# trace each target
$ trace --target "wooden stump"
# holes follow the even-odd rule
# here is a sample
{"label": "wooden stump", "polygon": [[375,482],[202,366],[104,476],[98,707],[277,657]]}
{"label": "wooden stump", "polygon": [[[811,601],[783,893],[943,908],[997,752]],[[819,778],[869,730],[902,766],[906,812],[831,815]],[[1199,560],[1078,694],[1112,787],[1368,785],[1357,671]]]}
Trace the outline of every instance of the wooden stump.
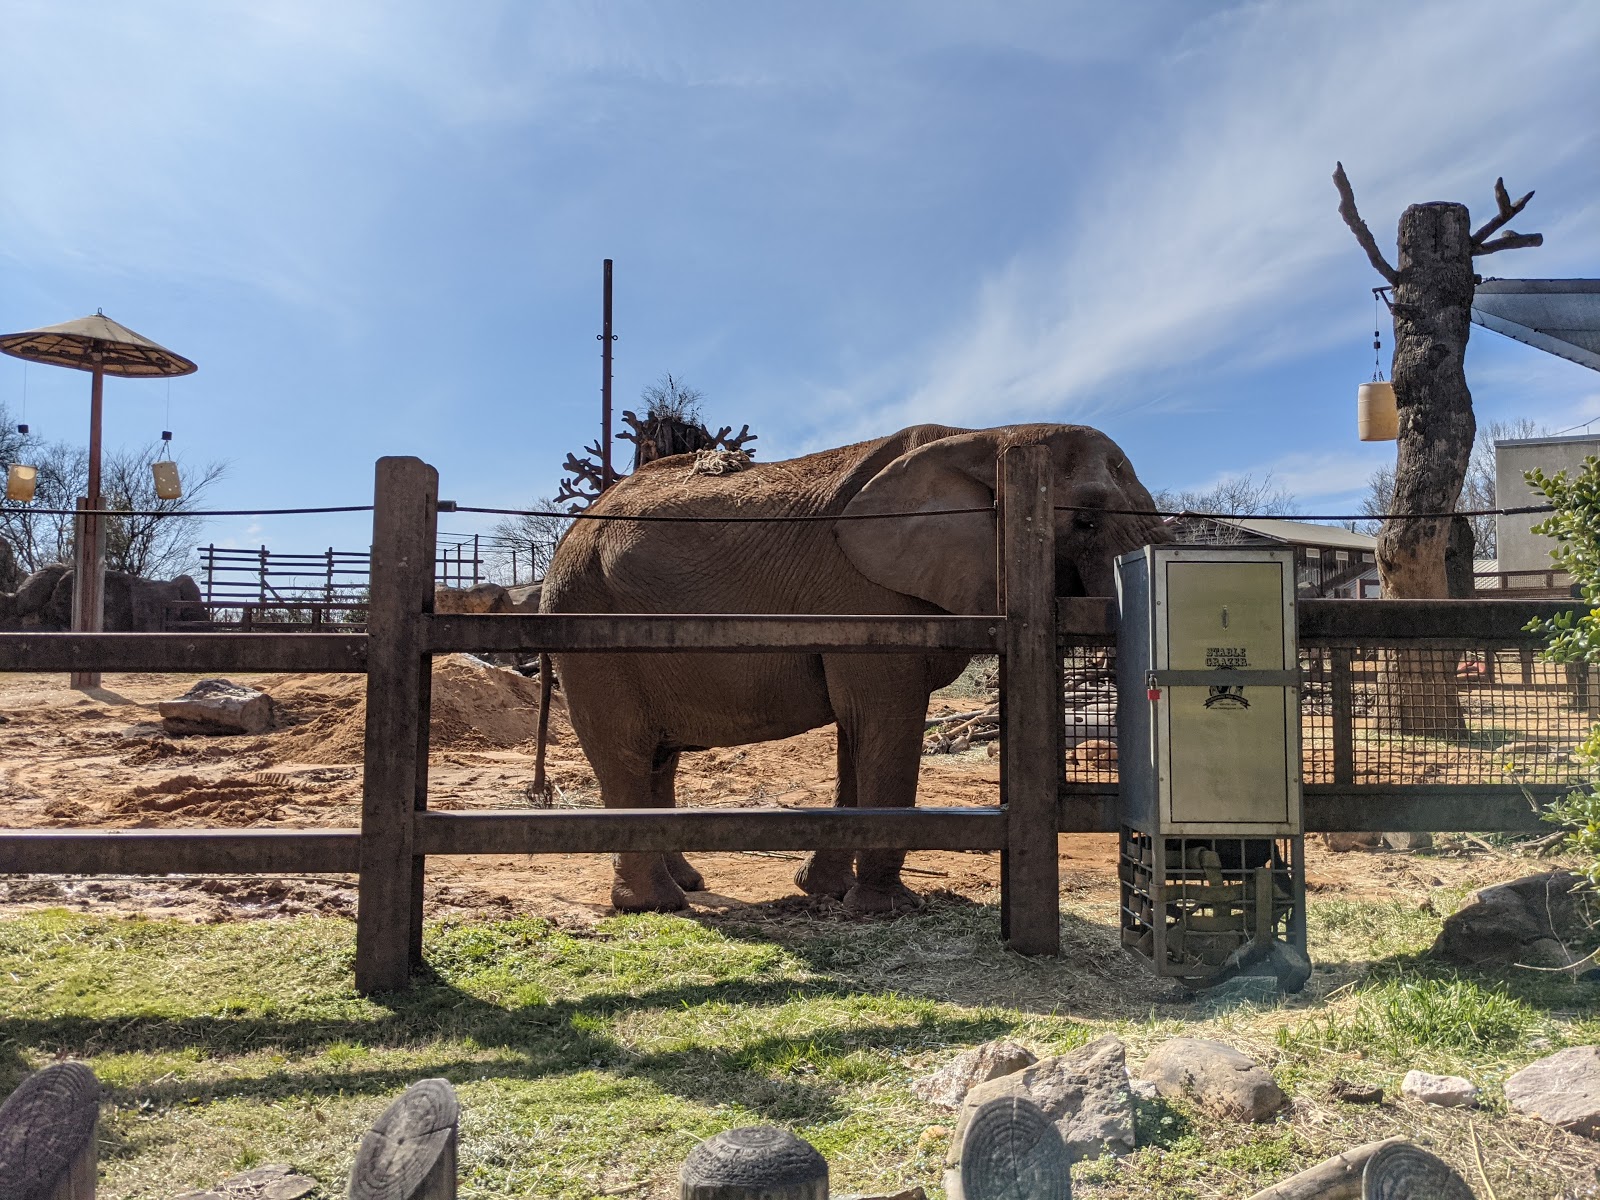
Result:
{"label": "wooden stump", "polygon": [[951,1200],[1070,1200],[1070,1155],[1055,1126],[1035,1104],[1020,1096],[994,1098],[980,1106],[967,1124],[960,1149],[959,1194]]}
{"label": "wooden stump", "polygon": [[1396,1141],[1384,1146],[1368,1160],[1363,1174],[1361,1200],[1476,1200],[1470,1188],[1453,1168],[1432,1154],[1408,1142]]}
{"label": "wooden stump", "polygon": [[766,1125],[728,1130],[701,1143],[687,1156],[680,1173],[680,1200],[829,1200],[828,1164],[810,1144],[786,1131]]}
{"label": "wooden stump", "polygon": [[387,1109],[362,1139],[352,1171],[348,1192],[349,1200],[455,1200],[457,1192],[456,1155],[459,1108],[452,1087],[443,1079],[426,1079],[413,1085]]}
{"label": "wooden stump", "polygon": [[94,1200],[96,1178],[96,1138],[100,1085],[90,1068],[79,1062],[55,1064],[27,1077],[0,1108],[0,1193],[12,1200]]}

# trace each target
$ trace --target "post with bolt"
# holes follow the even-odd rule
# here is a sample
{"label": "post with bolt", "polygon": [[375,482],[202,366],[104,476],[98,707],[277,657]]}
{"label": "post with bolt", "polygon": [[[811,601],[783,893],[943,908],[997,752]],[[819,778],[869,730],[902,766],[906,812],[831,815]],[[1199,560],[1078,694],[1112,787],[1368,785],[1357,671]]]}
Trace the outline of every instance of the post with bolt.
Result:
{"label": "post with bolt", "polygon": [[1012,948],[1026,954],[1057,954],[1060,949],[1057,796],[1061,769],[1060,670],[1055,631],[1055,546],[1051,455],[1046,446],[1020,446],[1007,450],[1001,463],[1000,558],[1005,634],[1004,680],[1001,695],[1002,734],[1001,795],[1007,814],[1006,848],[1002,854],[1002,935]]}
{"label": "post with bolt", "polygon": [[421,960],[423,858],[413,853],[415,813],[426,807],[431,660],[425,649],[425,622],[434,602],[438,475],[434,468],[414,457],[385,457],[377,463],[368,617],[367,710],[358,904],[356,987],[364,994],[402,989]]}

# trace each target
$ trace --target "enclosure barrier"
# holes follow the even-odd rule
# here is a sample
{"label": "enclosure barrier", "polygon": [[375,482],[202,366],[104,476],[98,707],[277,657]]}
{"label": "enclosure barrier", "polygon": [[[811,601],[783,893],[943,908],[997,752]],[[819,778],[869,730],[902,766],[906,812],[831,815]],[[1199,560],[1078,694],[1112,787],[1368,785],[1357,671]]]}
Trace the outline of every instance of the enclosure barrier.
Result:
{"label": "enclosure barrier", "polygon": [[[402,988],[421,958],[423,876],[427,856],[437,854],[859,849],[1000,851],[1002,936],[1020,952],[1046,954],[1059,950],[1056,832],[1114,832],[1117,828],[1115,763],[1062,768],[1067,742],[1110,741],[1116,699],[1102,686],[1114,670],[1115,622],[1112,601],[1056,598],[1050,459],[1043,446],[1008,450],[997,496],[1003,616],[433,614],[437,472],[415,458],[384,458],[377,465],[368,633],[0,634],[0,670],[48,672],[366,672],[368,700],[360,829],[0,830],[0,873],[358,873],[357,985],[364,993]],[[431,656],[456,652],[686,652],[996,654],[1002,658],[1000,806],[962,809],[802,809],[431,812],[426,808]],[[1522,829],[1539,827],[1523,791],[1538,798],[1564,790],[1557,779],[1430,782],[1357,776],[1367,735],[1356,699],[1372,691],[1373,663],[1392,652],[1449,654],[1463,695],[1502,690],[1544,698],[1578,696],[1584,722],[1596,703],[1586,676],[1538,681],[1531,659],[1538,640],[1521,626],[1572,604],[1494,600],[1433,602],[1328,600],[1299,605],[1306,703],[1326,708],[1316,759],[1304,790],[1307,830]],[[1492,682],[1460,675],[1461,664],[1485,663]]]}

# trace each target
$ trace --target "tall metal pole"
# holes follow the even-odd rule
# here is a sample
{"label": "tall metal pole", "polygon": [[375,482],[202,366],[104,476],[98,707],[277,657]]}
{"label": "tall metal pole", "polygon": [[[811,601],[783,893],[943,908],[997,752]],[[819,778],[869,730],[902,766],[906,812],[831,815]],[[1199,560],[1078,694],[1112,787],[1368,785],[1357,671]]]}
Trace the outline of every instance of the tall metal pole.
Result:
{"label": "tall metal pole", "polygon": [[[74,586],[73,625],[74,632],[101,632],[104,623],[103,576],[100,532],[103,520],[97,511],[102,508],[101,483],[102,430],[104,369],[102,352],[96,350],[92,355],[94,365],[92,381],[87,494],[83,508],[89,509],[78,520]],[[100,672],[71,672],[70,683],[73,688],[90,689],[100,687],[102,680]]]}
{"label": "tall metal pole", "polygon": [[609,487],[615,479],[612,466],[612,345],[614,339],[612,328],[613,262],[609,257],[603,261],[603,330],[601,336],[603,347],[601,461],[602,471],[602,491]]}

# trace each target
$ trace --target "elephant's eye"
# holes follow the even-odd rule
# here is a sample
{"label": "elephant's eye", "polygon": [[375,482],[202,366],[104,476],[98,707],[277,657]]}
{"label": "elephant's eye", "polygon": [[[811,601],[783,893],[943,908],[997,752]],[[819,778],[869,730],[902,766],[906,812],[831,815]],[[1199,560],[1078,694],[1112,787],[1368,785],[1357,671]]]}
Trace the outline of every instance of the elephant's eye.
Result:
{"label": "elephant's eye", "polygon": [[1097,522],[1092,514],[1082,513],[1076,515],[1073,522],[1075,527],[1086,532],[1093,532],[1097,527]]}

